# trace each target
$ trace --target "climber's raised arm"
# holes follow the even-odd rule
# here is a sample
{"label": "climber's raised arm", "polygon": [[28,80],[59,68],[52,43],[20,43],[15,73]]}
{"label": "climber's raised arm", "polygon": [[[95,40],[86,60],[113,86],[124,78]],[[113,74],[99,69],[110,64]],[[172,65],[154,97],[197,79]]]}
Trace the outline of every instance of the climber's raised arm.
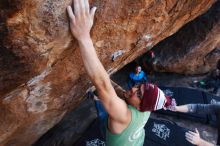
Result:
{"label": "climber's raised arm", "polygon": [[[94,6],[90,11],[88,0],[74,0],[73,7],[69,6],[68,7],[67,9],[70,20],[70,28],[73,35],[78,41],[82,59],[86,70],[88,75],[98,91],[99,97],[110,117],[110,122],[114,122],[120,125],[129,122],[130,118],[130,112],[127,107],[127,105],[124,100],[121,99],[117,96],[115,91],[111,83],[109,76],[97,56],[95,48],[94,48],[92,40],[90,36],[90,31],[93,25],[94,17],[96,9]],[[74,11],[71,9],[74,8]]]}

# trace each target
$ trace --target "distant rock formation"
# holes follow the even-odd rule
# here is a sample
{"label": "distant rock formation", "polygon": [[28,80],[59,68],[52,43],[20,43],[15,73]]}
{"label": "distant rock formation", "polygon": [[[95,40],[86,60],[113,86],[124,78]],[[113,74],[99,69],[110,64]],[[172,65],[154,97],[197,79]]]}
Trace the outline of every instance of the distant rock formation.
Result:
{"label": "distant rock formation", "polygon": [[206,73],[216,68],[218,60],[220,60],[220,1],[218,1],[209,11],[186,25],[182,28],[176,33],[172,36],[164,40],[157,45],[155,49],[157,56],[157,63],[154,68],[158,71],[169,72],[173,72],[183,74],[189,74],[193,75]]}
{"label": "distant rock formation", "polygon": [[[1,97],[0,102],[0,146],[28,146],[35,142],[39,137],[61,120],[66,113],[71,109],[76,107],[82,101],[84,93],[91,85],[84,70],[77,43],[72,37],[69,32],[68,22],[66,14],[66,8],[71,2],[71,0],[1,0],[0,4],[0,93]],[[94,28],[91,35],[97,51],[97,53],[109,74],[114,73],[122,67],[150,49],[156,44],[165,38],[173,34],[185,24],[208,10],[216,0],[183,1],[175,0],[142,0],[138,1],[122,0],[92,0],[91,4],[98,7]],[[112,61],[112,55],[114,55],[114,61]]]}

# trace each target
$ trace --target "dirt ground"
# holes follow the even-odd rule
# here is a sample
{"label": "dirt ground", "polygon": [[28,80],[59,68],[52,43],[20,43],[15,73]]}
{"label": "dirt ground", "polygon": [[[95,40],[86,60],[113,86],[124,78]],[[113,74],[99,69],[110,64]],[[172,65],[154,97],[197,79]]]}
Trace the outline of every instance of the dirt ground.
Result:
{"label": "dirt ground", "polygon": [[[192,82],[197,80],[198,81],[203,79],[208,75],[194,76],[187,76],[175,74],[167,73],[155,73],[153,74],[148,76],[148,80],[152,81],[150,82],[155,82],[159,85],[164,86],[183,87],[196,88],[199,90],[205,90],[196,87],[192,87]],[[196,128],[199,130],[201,137],[210,142],[215,144],[217,139],[217,128],[211,126],[207,124],[204,124],[188,120],[184,119],[179,119],[175,117],[167,116],[159,114],[153,113],[152,112],[151,117],[158,119],[167,119],[171,121],[175,121],[179,126],[184,127],[188,129],[194,130]],[[128,65],[116,73],[117,74],[112,75],[111,79],[125,89],[127,89],[127,81],[128,73],[131,71]]]}

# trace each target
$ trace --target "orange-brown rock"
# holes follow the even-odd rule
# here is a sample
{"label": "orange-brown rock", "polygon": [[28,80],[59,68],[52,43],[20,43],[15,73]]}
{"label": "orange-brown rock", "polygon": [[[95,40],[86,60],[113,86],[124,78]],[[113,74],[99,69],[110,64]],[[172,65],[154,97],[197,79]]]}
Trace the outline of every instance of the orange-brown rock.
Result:
{"label": "orange-brown rock", "polygon": [[164,40],[155,47],[155,49],[157,56],[157,62],[154,68],[158,71],[169,72],[174,72],[184,74],[189,74],[193,75],[198,74],[203,74],[208,72],[216,68],[217,63],[220,58],[220,1],[218,1],[208,12],[197,18],[182,28],[174,35]]}
{"label": "orange-brown rock", "polygon": [[[77,105],[81,100],[86,91],[91,85],[84,70],[77,43],[70,35],[66,13],[66,6],[70,4],[72,0],[1,0],[0,3],[0,67],[0,93],[1,97],[0,102],[0,145],[4,146],[26,146],[30,145],[34,142],[44,133],[63,118],[64,114]],[[216,0],[183,1],[175,0],[142,0],[138,1],[124,0],[120,0],[102,1],[94,0],[90,3],[98,7],[95,24],[91,35],[95,45],[99,57],[109,73],[113,73],[151,48],[160,41],[176,32],[181,27],[185,24],[209,9]],[[117,57],[117,51],[122,55]],[[112,62],[112,56],[114,53],[114,62]]]}

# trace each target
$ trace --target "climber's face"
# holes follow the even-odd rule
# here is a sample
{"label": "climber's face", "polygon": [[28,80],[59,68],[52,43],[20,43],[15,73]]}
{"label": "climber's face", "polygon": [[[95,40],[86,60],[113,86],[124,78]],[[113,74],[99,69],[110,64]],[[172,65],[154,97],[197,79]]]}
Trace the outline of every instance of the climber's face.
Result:
{"label": "climber's face", "polygon": [[130,90],[129,90],[125,93],[126,101],[128,104],[133,106],[137,109],[140,110],[140,107],[141,99],[143,96],[144,92],[144,88],[143,84],[138,87],[134,87]]}
{"label": "climber's face", "polygon": [[137,97],[137,96],[133,96],[131,97],[126,99],[127,104],[128,104],[134,107],[139,110],[140,110],[140,105],[141,101],[140,98]]}

